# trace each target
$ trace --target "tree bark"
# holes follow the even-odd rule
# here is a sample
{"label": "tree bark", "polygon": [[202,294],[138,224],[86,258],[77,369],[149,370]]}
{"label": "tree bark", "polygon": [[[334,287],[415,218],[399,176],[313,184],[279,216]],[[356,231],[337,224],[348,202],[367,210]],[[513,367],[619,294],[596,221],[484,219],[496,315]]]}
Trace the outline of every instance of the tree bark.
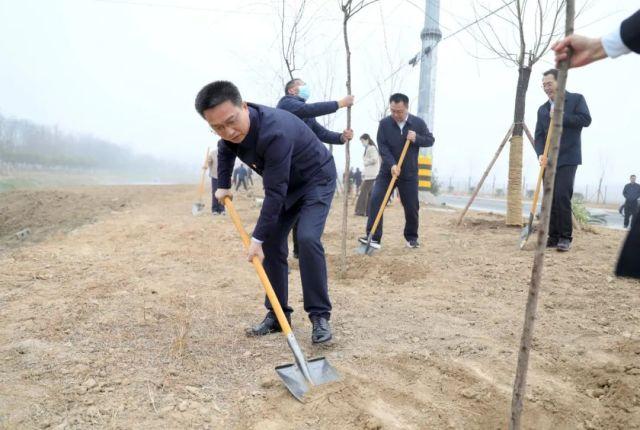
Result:
{"label": "tree bark", "polygon": [[510,141],[509,156],[509,163],[506,224],[511,225],[521,226],[523,221],[522,208],[522,173],[523,151],[523,129],[526,101],[526,95],[529,83],[531,72],[531,68],[524,65],[519,68],[514,114],[514,130]]}
{"label": "tree bark", "polygon": [[[347,270],[347,255],[346,251],[347,245],[349,195],[348,193],[349,189],[350,155],[350,140],[344,143],[345,151],[345,165],[343,177],[343,182],[344,192],[343,196],[342,219],[341,257],[341,275],[344,276]],[[346,56],[347,74],[346,86],[347,94],[351,94],[351,54],[348,37],[348,26],[349,14],[345,11],[343,22],[343,32]],[[351,129],[351,107],[347,107],[347,129]]]}
{"label": "tree bark", "polygon": [[[512,396],[511,412],[509,424],[509,430],[519,430],[521,426],[521,419],[524,399],[526,392],[526,381],[538,300],[544,265],[544,261],[556,170],[558,160],[559,146],[562,133],[562,121],[563,115],[568,66],[570,59],[560,64],[558,80],[558,86],[554,102],[556,107],[553,117],[553,130],[548,157],[548,162],[545,172],[541,217],[539,225],[536,248],[525,312],[523,327]],[[575,7],[573,0],[567,0],[566,11],[566,35],[573,34]]]}

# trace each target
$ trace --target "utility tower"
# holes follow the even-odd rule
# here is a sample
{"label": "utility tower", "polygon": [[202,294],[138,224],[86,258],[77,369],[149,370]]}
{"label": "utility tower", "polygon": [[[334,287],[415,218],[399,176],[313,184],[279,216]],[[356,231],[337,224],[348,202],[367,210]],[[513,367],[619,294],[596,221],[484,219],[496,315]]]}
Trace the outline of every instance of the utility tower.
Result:
{"label": "utility tower", "polygon": [[[424,120],[432,133],[434,129],[434,110],[437,55],[437,45],[443,36],[439,28],[440,0],[426,0],[425,17],[425,24],[420,36],[422,41],[422,51],[420,57],[420,77],[418,103],[418,116]],[[418,162],[419,166],[419,182],[420,200],[425,200],[432,185],[432,153],[431,148],[421,148]]]}

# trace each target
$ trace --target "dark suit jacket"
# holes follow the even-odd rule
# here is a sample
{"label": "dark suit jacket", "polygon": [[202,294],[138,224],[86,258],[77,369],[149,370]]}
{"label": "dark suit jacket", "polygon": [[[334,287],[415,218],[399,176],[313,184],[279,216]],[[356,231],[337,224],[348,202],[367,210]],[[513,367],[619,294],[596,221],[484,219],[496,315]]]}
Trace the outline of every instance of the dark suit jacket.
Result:
{"label": "dark suit jacket", "polygon": [[627,184],[626,184],[623,190],[623,195],[627,201],[632,201],[640,199],[640,184],[636,183],[629,183]]}
{"label": "dark suit jacket", "polygon": [[280,214],[283,208],[290,209],[306,192],[312,192],[315,187],[336,180],[336,170],[333,158],[327,149],[301,120],[289,112],[255,104],[249,104],[250,131],[240,145],[220,139],[218,146],[218,188],[227,189],[231,186],[230,180],[236,156],[263,178],[265,197],[257,224],[253,233],[254,238],[264,241],[275,228]]}
{"label": "dark suit jacket", "polygon": [[628,48],[637,53],[640,53],[640,9],[638,11],[623,21],[620,29],[622,41]]}
{"label": "dark suit jacket", "polygon": [[330,144],[343,144],[341,138],[341,134],[328,130],[318,123],[315,117],[326,115],[336,112],[339,108],[338,103],[335,101],[312,103],[308,103],[303,99],[297,96],[289,95],[284,95],[277,104],[276,108],[285,110],[295,115],[304,121],[307,126],[312,129],[320,141]]}
{"label": "dark suit jacket", "polygon": [[618,261],[616,269],[616,275],[636,278],[640,278],[640,217],[635,216],[631,228],[623,245]]}
{"label": "dark suit jacket", "polygon": [[[566,92],[565,101],[563,123],[563,129],[560,143],[558,163],[558,167],[569,165],[579,165],[582,163],[581,152],[581,132],[583,127],[588,127],[591,122],[591,118],[585,98],[581,94]],[[535,134],[535,150],[538,155],[543,155],[545,143],[550,121],[550,102],[548,101],[540,106],[538,110]]]}
{"label": "dark suit jacket", "polygon": [[401,170],[400,179],[416,179],[418,174],[418,168],[417,163],[418,159],[419,147],[429,147],[433,146],[435,140],[424,121],[419,117],[409,114],[404,128],[401,131],[395,120],[390,116],[383,118],[379,123],[377,138],[379,151],[382,158],[381,174],[390,174],[391,167],[397,163],[399,159],[407,137],[408,131],[411,130],[416,133],[416,140],[410,145],[402,165]]}

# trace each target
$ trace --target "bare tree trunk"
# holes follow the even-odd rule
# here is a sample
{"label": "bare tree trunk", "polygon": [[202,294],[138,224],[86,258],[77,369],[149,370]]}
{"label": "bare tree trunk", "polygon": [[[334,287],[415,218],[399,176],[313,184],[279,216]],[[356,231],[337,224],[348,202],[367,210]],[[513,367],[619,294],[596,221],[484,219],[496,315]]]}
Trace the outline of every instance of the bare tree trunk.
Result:
{"label": "bare tree trunk", "polygon": [[[509,430],[519,430],[521,426],[521,418],[526,387],[526,380],[538,300],[544,265],[544,259],[550,216],[553,192],[559,149],[559,145],[562,133],[562,123],[569,58],[560,65],[557,91],[554,102],[556,107],[553,117],[553,131],[548,158],[548,164],[545,170],[544,191],[541,218],[539,225],[535,255],[526,307],[522,334],[512,398],[511,412],[509,426]],[[574,0],[567,0],[566,9],[566,34],[570,36],[573,32],[575,11]]]}
{"label": "bare tree trunk", "polygon": [[602,185],[604,173],[604,171],[599,180],[597,193],[596,202],[598,204],[599,204],[601,199],[602,193]]}
{"label": "bare tree trunk", "polygon": [[[346,254],[348,223],[348,209],[349,203],[348,192],[349,188],[350,158],[350,140],[345,143],[345,167],[343,176],[344,192],[343,199],[342,222],[341,258],[341,274],[344,276],[347,270],[347,259]],[[348,25],[349,15],[345,12],[343,23],[343,32],[346,56],[347,74],[346,86],[347,94],[351,94],[351,54],[348,37]],[[351,129],[351,107],[347,107],[347,129]]]}
{"label": "bare tree trunk", "polygon": [[523,150],[523,127],[525,111],[526,95],[531,73],[531,68],[527,66],[520,66],[516,94],[514,114],[514,130],[510,142],[508,183],[506,224],[521,226],[523,218],[522,213],[522,172]]}

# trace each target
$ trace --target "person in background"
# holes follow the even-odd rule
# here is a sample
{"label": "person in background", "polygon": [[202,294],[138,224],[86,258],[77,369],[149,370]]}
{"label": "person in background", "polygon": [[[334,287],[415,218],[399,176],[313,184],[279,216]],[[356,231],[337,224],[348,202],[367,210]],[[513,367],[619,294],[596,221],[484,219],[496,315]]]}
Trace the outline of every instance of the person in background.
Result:
{"label": "person in background", "polygon": [[[589,126],[592,120],[584,95],[567,92],[565,96],[563,130],[560,143],[551,211],[547,247],[554,248],[562,252],[566,252],[570,250],[573,237],[573,223],[571,202],[577,168],[582,163],[581,148],[581,133],[583,128]],[[538,108],[535,135],[535,150],[538,155],[541,166],[546,166],[547,160],[543,154],[546,138],[554,108],[554,100],[557,88],[558,69],[550,69],[543,73],[542,88],[549,99]]]}
{"label": "person in background", "polygon": [[251,169],[247,169],[248,173],[247,174],[247,178],[251,185],[252,186],[254,185],[252,177],[253,173],[253,170]]}
{"label": "person in background", "polygon": [[354,173],[354,180],[356,196],[359,191],[362,183],[362,173],[359,168],[356,168],[355,172]]}
{"label": "person in background", "polygon": [[624,227],[627,229],[636,217],[638,213],[638,199],[640,199],[640,184],[636,183],[636,175],[630,175],[630,183],[626,184],[623,190],[623,195],[625,199],[624,208]]}
{"label": "person in background", "polygon": [[364,168],[363,181],[356,204],[355,211],[356,216],[369,216],[369,204],[376,176],[377,176],[380,168],[380,158],[378,150],[374,142],[368,134],[364,134],[360,137],[360,141],[364,148],[363,160]]}
{"label": "person in background", "polygon": [[[338,109],[352,106],[354,103],[354,96],[348,95],[337,101],[327,101],[311,103],[306,103],[311,95],[310,86],[305,83],[302,79],[294,78],[285,84],[285,94],[279,101],[276,108],[285,110],[295,115],[303,121],[323,143],[341,145],[349,141],[353,138],[353,131],[347,128],[341,133],[331,131],[322,126],[316,119],[317,117],[335,113]],[[293,257],[298,259],[299,249],[297,238],[297,231],[298,221],[292,227]]]}
{"label": "person in background", "polygon": [[236,192],[242,184],[244,187],[245,191],[248,190],[247,184],[246,182],[247,174],[248,176],[247,170],[244,166],[244,164],[241,164],[234,170],[233,175],[235,179],[235,188]]}
{"label": "person in background", "polygon": [[215,197],[215,193],[218,187],[217,164],[217,153],[214,151],[210,152],[207,158],[207,163],[208,173],[211,181],[212,199],[212,204],[211,208],[213,216],[223,214],[225,213],[225,208],[223,204],[218,201]]}
{"label": "person in background", "polygon": [[[389,103],[391,115],[384,118],[379,122],[377,138],[378,145],[382,158],[382,166],[375,181],[371,197],[365,236],[358,239],[361,244],[368,244],[368,236],[373,226],[378,209],[382,204],[388,187],[393,177],[397,178],[395,185],[402,201],[405,217],[404,237],[408,248],[414,249],[419,247],[418,237],[419,215],[418,184],[418,156],[420,147],[429,147],[433,146],[435,139],[422,119],[409,113],[409,99],[405,94],[397,93],[390,96]],[[380,219],[379,225],[369,245],[377,250],[381,248],[380,242],[383,232],[383,220]],[[407,139],[410,143],[403,164],[400,169],[397,165]]]}

